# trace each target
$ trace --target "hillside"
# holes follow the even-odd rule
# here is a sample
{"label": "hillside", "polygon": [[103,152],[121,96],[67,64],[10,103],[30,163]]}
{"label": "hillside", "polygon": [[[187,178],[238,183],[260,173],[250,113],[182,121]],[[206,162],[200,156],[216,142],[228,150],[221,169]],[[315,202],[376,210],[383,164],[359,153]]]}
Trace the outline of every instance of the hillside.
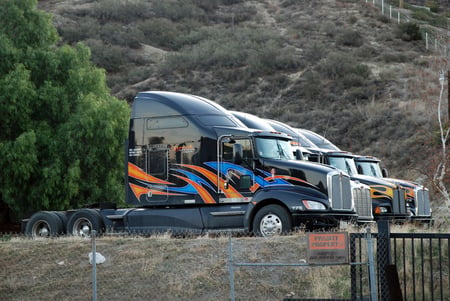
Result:
{"label": "hillside", "polygon": [[[106,70],[111,93],[130,103],[138,90],[169,90],[194,94],[214,100],[229,109],[243,111],[286,122],[294,126],[313,130],[325,136],[343,149],[360,154],[378,156],[390,171],[391,176],[417,181],[430,187],[435,165],[434,159],[438,151],[436,105],[439,98],[439,69],[446,69],[436,55],[425,47],[425,42],[403,27],[398,26],[396,20],[381,14],[379,8],[358,0],[335,1],[331,0],[307,1],[277,0],[251,1],[202,0],[182,1],[131,0],[127,1],[101,0],[41,0],[38,7],[54,15],[54,23],[64,43],[74,44],[81,41],[91,48],[93,61]],[[412,15],[406,8],[402,13]]]}

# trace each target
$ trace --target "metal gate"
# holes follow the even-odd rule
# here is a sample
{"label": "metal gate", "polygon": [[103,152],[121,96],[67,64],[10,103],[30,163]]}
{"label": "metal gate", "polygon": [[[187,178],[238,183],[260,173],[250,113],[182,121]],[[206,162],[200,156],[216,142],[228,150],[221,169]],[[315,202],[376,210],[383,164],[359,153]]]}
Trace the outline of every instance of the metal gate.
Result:
{"label": "metal gate", "polygon": [[[384,301],[389,300],[421,300],[425,301],[434,300],[450,300],[450,243],[450,234],[446,233],[390,233],[390,227],[388,221],[378,221],[378,233],[372,233],[374,243],[378,294],[378,300]],[[369,276],[363,266],[352,266],[351,270],[352,288],[352,300],[370,300]],[[353,233],[350,236],[350,261],[366,262],[368,252],[364,239],[367,234]]]}

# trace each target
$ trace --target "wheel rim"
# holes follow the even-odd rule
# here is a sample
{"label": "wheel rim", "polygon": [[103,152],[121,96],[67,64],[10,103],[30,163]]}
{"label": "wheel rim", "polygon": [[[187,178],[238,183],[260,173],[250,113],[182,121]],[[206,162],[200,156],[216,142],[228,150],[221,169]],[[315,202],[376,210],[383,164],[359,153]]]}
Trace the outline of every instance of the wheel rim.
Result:
{"label": "wheel rim", "polygon": [[89,237],[91,233],[93,227],[90,221],[84,218],[78,218],[74,223],[73,228],[73,232],[72,230],[73,235],[84,237]]}
{"label": "wheel rim", "polygon": [[260,231],[263,236],[269,236],[278,235],[282,233],[283,228],[281,219],[276,215],[272,213],[265,215],[261,220],[260,227]]}
{"label": "wheel rim", "polygon": [[32,237],[39,238],[45,238],[50,237],[51,228],[48,222],[47,222],[43,220],[42,220],[35,222],[32,228]]}

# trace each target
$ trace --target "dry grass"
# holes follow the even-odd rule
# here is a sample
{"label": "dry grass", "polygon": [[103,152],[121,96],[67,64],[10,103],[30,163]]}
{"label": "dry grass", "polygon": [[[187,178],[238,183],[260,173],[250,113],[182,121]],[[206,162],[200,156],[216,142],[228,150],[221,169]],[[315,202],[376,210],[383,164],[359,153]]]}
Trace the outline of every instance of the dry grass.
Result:
{"label": "dry grass", "polygon": [[[97,251],[106,257],[106,262],[97,267],[98,300],[230,300],[229,246],[229,238],[222,236],[201,236],[181,239],[163,235],[147,237],[104,236],[96,240]],[[91,250],[91,240],[65,237],[51,240],[33,240],[22,238],[14,238],[0,242],[0,300],[86,300],[92,297],[92,268],[88,261],[88,255]],[[234,266],[236,300],[280,300],[287,295],[293,294],[297,297],[332,298],[350,298],[350,267],[346,265],[340,266]],[[299,232],[292,235],[268,239],[251,237],[232,237],[233,263],[279,263],[300,264],[306,261],[306,233]],[[401,232],[424,231],[437,232],[439,229],[420,229],[409,226],[392,226],[392,232]],[[359,228],[349,228],[348,232],[365,231]]]}
{"label": "dry grass", "polygon": [[[97,239],[97,251],[106,257],[106,263],[97,266],[98,287],[99,300],[228,300],[230,295],[229,264],[229,240],[225,237],[203,237],[181,239],[171,238],[167,236],[156,236],[152,237],[103,237]],[[67,238],[48,240],[31,240],[23,238],[14,238],[0,244],[1,266],[3,266],[0,285],[0,300],[85,300],[90,298],[92,290],[92,270],[87,258],[92,246],[90,240]],[[291,292],[308,296],[348,296],[349,286],[349,277],[332,277],[335,273],[348,275],[348,267],[321,268],[304,267],[235,267],[235,292],[237,300],[279,300]],[[306,257],[306,241],[303,233],[269,239],[249,237],[232,237],[233,259],[235,263],[251,262],[303,263]]]}

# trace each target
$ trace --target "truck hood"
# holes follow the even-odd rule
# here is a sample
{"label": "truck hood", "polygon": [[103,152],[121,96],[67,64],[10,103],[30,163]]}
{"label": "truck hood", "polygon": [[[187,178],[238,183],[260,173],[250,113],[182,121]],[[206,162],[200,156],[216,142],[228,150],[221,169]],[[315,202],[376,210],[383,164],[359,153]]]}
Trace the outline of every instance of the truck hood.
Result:
{"label": "truck hood", "polygon": [[381,178],[380,178],[369,176],[358,174],[356,175],[352,175],[351,178],[352,180],[361,182],[362,183],[369,185],[380,185],[389,187],[394,189],[398,186],[388,181]]}

